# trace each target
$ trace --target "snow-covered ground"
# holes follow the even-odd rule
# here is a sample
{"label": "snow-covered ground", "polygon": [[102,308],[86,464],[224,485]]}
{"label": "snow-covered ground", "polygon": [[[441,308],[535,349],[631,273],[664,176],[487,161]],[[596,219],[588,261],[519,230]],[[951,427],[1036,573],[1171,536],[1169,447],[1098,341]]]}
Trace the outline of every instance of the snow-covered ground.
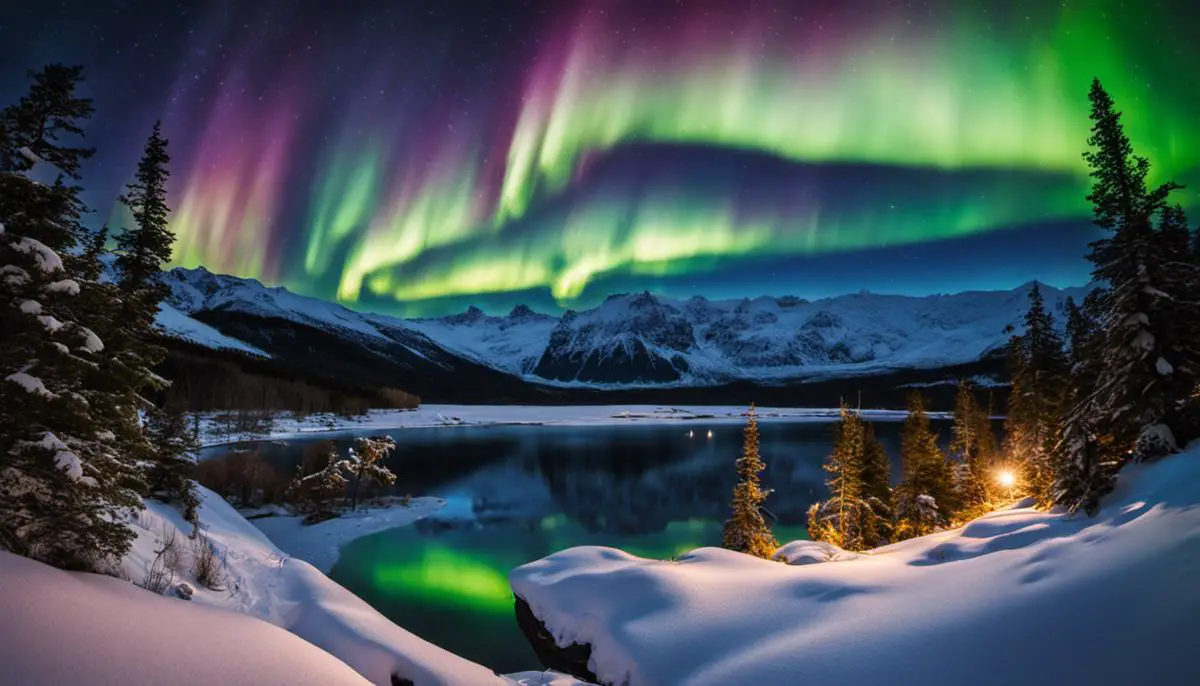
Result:
{"label": "snow-covered ground", "polygon": [[98,684],[148,685],[166,683],[181,685],[224,684],[279,684],[335,686],[370,683],[337,658],[286,631],[253,618],[194,603],[155,595],[119,579],[89,574],[68,573],[22,557],[0,551],[0,663],[3,667],[2,683],[15,685]]}
{"label": "snow-covered ground", "polygon": [[298,516],[280,515],[251,519],[251,523],[268,537],[274,545],[288,555],[306,561],[327,575],[338,560],[341,548],[352,540],[409,524],[442,508],[445,504],[444,499],[429,497],[415,497],[406,508],[398,503],[390,507],[367,508],[356,512],[345,513],[339,517],[308,526],[303,524],[303,518]]}
{"label": "snow-covered ground", "polygon": [[[277,418],[270,433],[244,436],[219,434],[210,420],[202,423],[204,445],[216,445],[247,440],[274,440],[321,432],[363,431],[458,426],[512,425],[607,426],[638,424],[664,424],[694,421],[709,423],[741,423],[745,421],[746,406],[585,405],[559,406],[509,405],[445,405],[431,404],[412,410],[374,410],[364,417],[351,418],[314,416],[300,420],[287,416]],[[838,416],[837,408],[778,408],[761,407],[755,409],[761,422],[835,421]],[[907,412],[894,410],[862,410],[863,417],[877,421],[903,421]],[[935,418],[949,417],[947,413],[930,413]]]}
{"label": "snow-covered ground", "polygon": [[926,684],[1200,684],[1200,662],[1196,654],[1200,620],[1200,447],[1157,463],[1128,468],[1095,518],[1014,508],[991,513],[962,528],[896,544],[855,556],[806,543],[784,547],[792,566],[714,548],[702,548],[676,561],[652,561],[609,548],[585,547],[566,550],[512,571],[511,583],[562,646],[577,642],[592,645],[591,669],[605,683],[626,684]]}
{"label": "snow-covered ground", "polygon": [[[135,582],[142,581],[164,539],[173,531],[183,548],[181,577],[196,589],[191,605],[203,605],[235,611],[279,626],[335,656],[375,684],[390,684],[393,672],[420,684],[538,684],[555,677],[559,686],[576,683],[564,677],[534,672],[502,677],[427,642],[402,629],[308,563],[284,552],[228,503],[207,489],[200,489],[204,500],[199,516],[222,561],[223,577],[220,591],[205,589],[188,576],[191,552],[186,534],[191,528],[174,508],[153,501],[137,520],[138,538],[124,564],[124,572]],[[345,542],[357,536],[409,521],[439,505],[434,499],[420,499],[411,511],[370,512],[313,527],[315,538],[288,533],[286,522],[280,521],[283,538],[298,551],[312,553],[319,562],[327,561],[335,541]],[[231,679],[222,683],[287,683],[285,678]],[[20,591],[9,586],[6,578],[0,576],[0,594]],[[109,683],[139,683],[100,678],[93,681]],[[188,651],[187,642],[181,642],[176,650]],[[149,596],[150,592],[129,589]]]}

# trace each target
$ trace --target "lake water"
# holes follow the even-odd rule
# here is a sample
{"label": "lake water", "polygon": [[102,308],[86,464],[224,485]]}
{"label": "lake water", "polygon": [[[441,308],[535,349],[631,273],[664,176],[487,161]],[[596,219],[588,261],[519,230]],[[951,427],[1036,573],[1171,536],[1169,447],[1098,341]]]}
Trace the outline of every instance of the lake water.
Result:
{"label": "lake water", "polygon": [[[628,425],[601,427],[524,426],[455,427],[390,431],[398,446],[389,464],[398,475],[397,492],[442,497],[448,505],[432,517],[414,525],[358,539],[345,547],[330,576],[401,626],[435,644],[501,672],[539,668],[539,663],[516,624],[507,574],[512,568],[576,544],[614,546],[641,556],[663,559],[706,545],[718,545],[736,475],[734,462],[741,452],[741,426],[691,421],[672,425]],[[777,519],[774,528],[781,542],[805,537],[804,516],[811,503],[824,496],[822,463],[831,448],[833,424],[822,422],[762,422],[760,448],[765,461],[764,486],[774,489],[766,504]],[[876,428],[898,470],[898,422],[878,422]],[[277,446],[276,459],[295,460],[304,441]],[[351,437],[342,433],[333,438],[343,449]]]}

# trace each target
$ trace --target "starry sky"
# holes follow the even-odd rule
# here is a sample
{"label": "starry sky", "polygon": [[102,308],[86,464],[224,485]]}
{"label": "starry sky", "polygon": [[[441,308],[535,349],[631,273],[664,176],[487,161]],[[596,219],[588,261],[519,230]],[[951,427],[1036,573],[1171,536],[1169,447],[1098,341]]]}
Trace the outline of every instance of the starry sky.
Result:
{"label": "starry sky", "polygon": [[359,308],[410,316],[446,314],[473,304],[498,313],[522,302],[543,310],[590,306],[613,292],[649,291],[679,297],[822,296],[862,290],[915,294],[1012,287],[1034,278],[1059,286],[1087,281],[1086,244],[1097,236],[1086,201],[1087,88],[1098,75],[1116,99],[1136,149],[1154,163],[1154,178],[1192,184],[1176,199],[1200,212],[1200,18],[1188,0],[934,0],[902,2],[859,0],[767,0],[292,1],[43,0],[6,7],[0,18],[0,104],[14,101],[24,90],[24,70],[52,61],[84,64],[97,111],[87,135],[99,151],[83,172],[92,225],[129,223],[115,197],[130,178],[151,124],[161,118],[173,155],[171,193],[177,264],[246,276]]}

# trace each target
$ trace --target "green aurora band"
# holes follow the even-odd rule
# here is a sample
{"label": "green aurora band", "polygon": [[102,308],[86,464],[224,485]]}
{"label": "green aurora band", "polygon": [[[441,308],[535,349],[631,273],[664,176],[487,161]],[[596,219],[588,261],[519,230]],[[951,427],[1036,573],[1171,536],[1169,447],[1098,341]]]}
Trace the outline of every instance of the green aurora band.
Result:
{"label": "green aurora band", "polygon": [[[992,3],[943,1],[925,12],[869,11],[867,2],[847,2],[838,11],[778,28],[777,4],[764,3],[751,12],[690,4],[668,19],[672,30],[630,32],[634,11],[579,12],[568,30],[549,35],[527,70],[512,117],[465,113],[441,123],[436,135],[410,106],[389,117],[365,106],[344,115],[318,155],[300,231],[279,228],[289,181],[283,169],[299,160],[279,150],[280,135],[263,155],[213,154],[219,163],[198,160],[186,175],[173,226],[180,235],[176,262],[280,282],[301,291],[354,304],[369,294],[372,304],[396,300],[398,309],[442,298],[546,289],[562,307],[582,302],[597,279],[623,274],[659,276],[708,271],[760,256],[810,255],[939,241],[1047,221],[1088,218],[1087,178],[1081,155],[1088,133],[1086,90],[1093,76],[1100,76],[1122,109],[1135,150],[1153,160],[1156,180],[1200,178],[1200,128],[1194,124],[1200,93],[1195,79],[1170,66],[1180,54],[1160,45],[1184,46],[1196,64],[1200,51],[1166,11],[1114,2]],[[1006,174],[899,197],[893,193],[846,203],[824,196],[796,202],[797,188],[747,207],[738,189],[657,184],[637,191],[586,186],[595,160],[631,144],[685,145],[764,153],[798,166],[849,163],[952,176],[990,170]],[[271,113],[294,108],[294,94],[266,105]],[[1191,189],[1177,200],[1194,208],[1197,194]],[[205,132],[205,139],[229,135],[227,128]]]}

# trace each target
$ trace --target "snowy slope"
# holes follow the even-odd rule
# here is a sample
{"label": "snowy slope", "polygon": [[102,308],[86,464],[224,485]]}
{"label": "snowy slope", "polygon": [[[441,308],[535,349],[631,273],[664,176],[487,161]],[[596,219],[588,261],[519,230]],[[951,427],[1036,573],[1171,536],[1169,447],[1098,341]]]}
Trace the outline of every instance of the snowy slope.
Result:
{"label": "snowy slope", "polygon": [[[197,589],[192,605],[208,605],[249,615],[283,628],[338,658],[374,684],[389,684],[393,672],[421,684],[503,685],[517,683],[514,679],[496,676],[492,672],[429,643],[399,627],[306,562],[287,555],[223,499],[202,487],[201,521],[223,561],[223,589],[212,592],[191,581]],[[124,564],[124,572],[137,583],[144,579],[155,553],[173,529],[186,548],[185,534],[191,529],[174,508],[150,501],[137,522],[138,538]],[[186,554],[180,580],[189,580]],[[353,533],[341,531],[341,541],[353,538]],[[353,521],[369,526],[370,518]],[[282,683],[277,678],[258,683]],[[248,683],[239,679],[225,683]],[[418,502],[418,509],[429,511]]]}
{"label": "snowy slope", "polygon": [[234,338],[225,335],[210,326],[192,318],[165,302],[160,304],[155,323],[159,328],[173,336],[214,349],[233,349],[268,358],[269,355],[255,347]]}
{"label": "snowy slope", "polygon": [[506,317],[488,316],[474,306],[461,314],[442,318],[408,320],[406,325],[425,334],[447,349],[514,374],[527,374],[533,371],[558,321],[557,317],[535,312],[525,306],[516,306]]}
{"label": "snowy slope", "polygon": [[589,666],[604,683],[705,685],[806,683],[849,684],[1103,685],[1200,683],[1200,663],[1194,655],[1200,624],[1200,447],[1153,465],[1128,468],[1095,519],[1015,508],[992,513],[961,528],[859,554],[834,555],[811,544],[793,544],[782,551],[796,558],[791,566],[713,548],[702,548],[675,561],[647,561],[610,548],[584,547],[566,550],[512,571],[511,584],[562,647],[576,642],[592,646]]}
{"label": "snowy slope", "polygon": [[[282,320],[320,329],[362,349],[401,351],[404,366],[453,368],[463,359],[528,381],[616,387],[709,385],[741,380],[768,383],[868,375],[903,369],[931,369],[973,362],[1001,348],[1008,340],[1007,326],[1019,327],[1027,307],[1028,285],[1013,290],[914,297],[860,293],[813,301],[790,297],[713,301],[698,297],[683,301],[646,294],[613,295],[596,307],[555,317],[519,306],[506,316],[490,316],[475,308],[446,318],[409,320],[356,312],[335,304],[264,286],[257,281],[213,274],[201,269],[174,269],[167,275],[171,295],[159,323],[166,332],[216,347],[243,345],[270,353],[270,333],[254,339],[254,328],[217,330],[194,319],[197,314]],[[1080,301],[1086,288],[1060,290],[1042,286],[1048,308],[1063,322],[1062,306],[1068,294]]]}
{"label": "snowy slope", "polygon": [[116,578],[64,572],[6,552],[0,552],[0,657],[4,683],[28,685],[77,684],[285,684],[323,686],[369,684],[339,659],[290,633],[253,618],[194,603],[157,596]]}

